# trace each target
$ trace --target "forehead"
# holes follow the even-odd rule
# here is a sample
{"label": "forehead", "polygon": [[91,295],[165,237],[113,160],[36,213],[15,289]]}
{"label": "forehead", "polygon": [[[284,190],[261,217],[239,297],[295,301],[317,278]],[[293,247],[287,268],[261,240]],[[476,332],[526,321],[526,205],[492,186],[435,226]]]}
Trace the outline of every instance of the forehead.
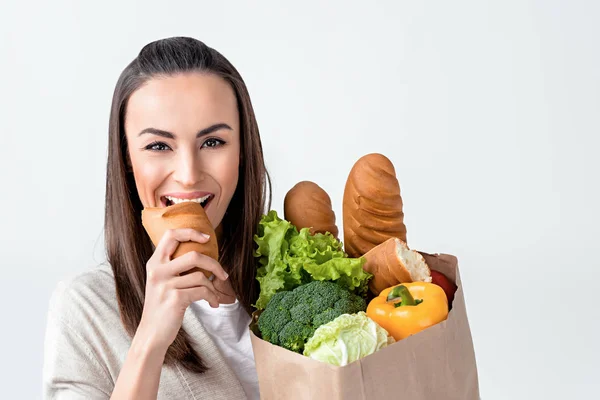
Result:
{"label": "forehead", "polygon": [[155,128],[178,131],[194,131],[213,124],[223,122],[228,123],[233,129],[238,130],[239,119],[236,96],[231,85],[222,78],[214,74],[193,72],[164,77],[152,78],[132,94],[128,102],[125,121],[126,131],[142,129],[150,126]]}

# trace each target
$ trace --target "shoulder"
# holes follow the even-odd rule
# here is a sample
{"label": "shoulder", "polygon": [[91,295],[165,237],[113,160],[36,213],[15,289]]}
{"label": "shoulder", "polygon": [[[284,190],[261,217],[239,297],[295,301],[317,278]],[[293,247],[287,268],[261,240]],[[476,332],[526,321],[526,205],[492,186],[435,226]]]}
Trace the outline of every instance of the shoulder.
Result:
{"label": "shoulder", "polygon": [[89,270],[72,275],[64,278],[58,282],[51,295],[48,310],[50,315],[62,320],[65,322],[82,319],[82,317],[100,314],[105,314],[117,311],[117,302],[114,276],[110,267],[104,263]]}
{"label": "shoulder", "polygon": [[46,397],[55,398],[78,393],[83,397],[84,393],[86,398],[109,398],[113,383],[120,367],[120,357],[126,338],[121,332],[120,321],[113,274],[109,266],[101,265],[84,272],[74,274],[59,281],[52,293],[48,309],[44,342],[44,357],[43,378]]}

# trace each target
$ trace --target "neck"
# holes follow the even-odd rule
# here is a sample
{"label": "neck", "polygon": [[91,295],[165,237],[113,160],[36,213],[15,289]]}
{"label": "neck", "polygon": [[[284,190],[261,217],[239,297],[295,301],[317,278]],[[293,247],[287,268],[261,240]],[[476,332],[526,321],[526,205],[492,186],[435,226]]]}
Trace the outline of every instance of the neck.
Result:
{"label": "neck", "polygon": [[[236,295],[231,285],[229,280],[223,281],[216,279],[212,282],[221,299],[221,304],[230,304],[235,303]],[[223,232],[223,228],[222,223],[215,228],[215,232],[217,239],[217,243],[221,243]]]}
{"label": "neck", "polygon": [[223,228],[222,223],[215,228],[215,232],[218,244],[219,243],[221,243],[223,232]]}
{"label": "neck", "polygon": [[223,281],[218,279],[213,280],[213,284],[220,297],[220,304],[230,304],[234,303],[236,299],[236,295],[231,285],[229,280]]}

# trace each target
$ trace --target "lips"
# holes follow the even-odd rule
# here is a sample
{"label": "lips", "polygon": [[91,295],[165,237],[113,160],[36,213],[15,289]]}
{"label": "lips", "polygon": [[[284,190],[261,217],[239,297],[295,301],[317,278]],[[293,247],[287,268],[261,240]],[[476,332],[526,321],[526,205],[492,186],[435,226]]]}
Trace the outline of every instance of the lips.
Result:
{"label": "lips", "polygon": [[214,194],[210,193],[182,193],[165,195],[160,198],[162,207],[166,207],[171,205],[178,204],[184,202],[195,202],[201,204],[202,207],[206,209],[206,208],[214,197]]}

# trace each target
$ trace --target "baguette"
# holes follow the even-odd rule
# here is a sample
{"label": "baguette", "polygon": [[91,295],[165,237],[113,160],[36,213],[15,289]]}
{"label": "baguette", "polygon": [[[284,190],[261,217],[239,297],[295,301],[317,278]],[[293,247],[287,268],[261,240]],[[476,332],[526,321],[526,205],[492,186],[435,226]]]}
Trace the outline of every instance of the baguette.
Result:
{"label": "baguette", "polygon": [[287,192],[284,201],[284,218],[295,226],[299,230],[306,227],[310,229],[310,234],[330,232],[337,240],[339,232],[336,223],[336,218],[329,195],[319,186],[315,183],[310,181],[303,181],[298,183]]}
{"label": "baguette", "polygon": [[403,204],[399,185],[394,167],[390,160],[382,154],[372,153],[360,158],[354,165],[349,174],[344,191],[343,202],[343,223],[345,252],[351,257],[360,257],[378,245],[393,237],[397,237],[406,243],[406,228],[404,224]]}
{"label": "baguette", "polygon": [[411,250],[407,247],[406,243],[397,238],[389,238],[384,242],[376,246],[364,255],[366,261],[362,269],[374,275],[369,284],[369,288],[373,294],[377,295],[383,290],[392,286],[402,283],[419,281],[428,282],[432,281],[431,271],[423,256],[417,251]]}
{"label": "baguette", "polygon": [[[156,246],[164,234],[169,229],[190,228],[210,236],[208,243],[200,243],[192,241],[180,243],[172,256],[172,260],[191,251],[196,251],[212,258],[218,261],[219,256],[219,252],[216,234],[203,208],[199,203],[193,202],[184,202],[166,207],[155,207],[142,209],[142,223],[152,242]],[[197,270],[201,270],[207,277],[211,278],[212,272],[206,271],[199,268],[194,268],[185,274]]]}

